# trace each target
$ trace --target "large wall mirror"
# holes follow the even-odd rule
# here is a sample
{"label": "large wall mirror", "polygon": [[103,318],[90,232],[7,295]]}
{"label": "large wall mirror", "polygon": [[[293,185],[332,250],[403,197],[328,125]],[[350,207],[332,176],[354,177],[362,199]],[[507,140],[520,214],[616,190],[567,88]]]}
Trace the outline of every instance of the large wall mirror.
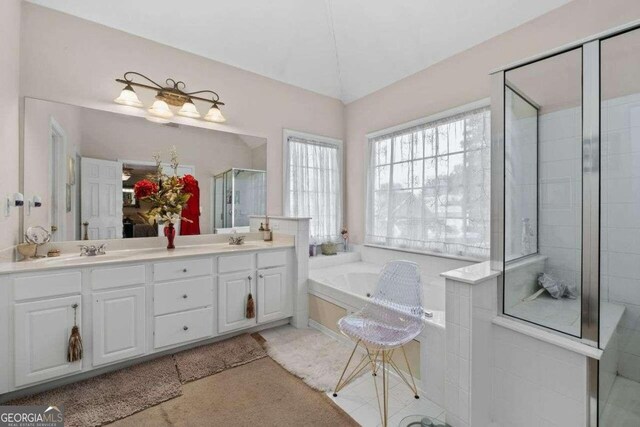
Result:
{"label": "large wall mirror", "polygon": [[[149,208],[144,200],[136,200],[133,190],[135,183],[149,176],[155,169],[154,153],[161,152],[163,171],[170,175],[175,173],[169,164],[171,148],[175,146],[180,162],[177,175],[193,175],[198,183],[199,203],[198,234],[206,234],[248,230],[250,216],[266,214],[266,139],[176,124],[157,124],[137,117],[35,99],[25,98],[22,168],[25,203],[23,227],[40,226],[51,231],[53,242],[88,239],[113,239],[157,236],[163,225],[149,222],[145,215]],[[177,234],[194,234],[193,227],[186,228]]]}

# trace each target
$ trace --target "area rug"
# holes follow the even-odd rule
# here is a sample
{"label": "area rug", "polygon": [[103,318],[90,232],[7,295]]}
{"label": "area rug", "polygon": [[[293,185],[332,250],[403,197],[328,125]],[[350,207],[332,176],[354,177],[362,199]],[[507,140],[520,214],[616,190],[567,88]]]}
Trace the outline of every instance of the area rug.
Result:
{"label": "area rug", "polygon": [[312,389],[267,356],[255,361],[183,385],[183,395],[167,401],[126,418],[115,422],[114,426],[124,427],[157,426],[229,426],[251,427],[255,426],[268,427],[297,426],[340,426],[350,427],[359,425],[324,394]]}
{"label": "area rug", "polygon": [[221,372],[226,369],[242,365],[267,356],[267,354],[257,341],[248,334],[244,334],[227,340],[195,348],[178,353],[174,355],[179,376],[181,382],[184,383],[188,382]]}
{"label": "area rug", "polygon": [[227,340],[205,345],[156,359],[48,391],[12,401],[8,404],[23,405],[65,405],[65,426],[97,426],[118,420],[182,394],[182,383],[188,382],[266,357],[266,352],[257,341],[247,333]]}
{"label": "area rug", "polygon": [[[353,347],[336,340],[315,329],[296,329],[289,325],[260,332],[266,342],[266,346],[268,355],[289,371],[300,378],[311,387],[317,390],[324,391],[333,390],[353,349]],[[364,369],[361,375],[368,371]]]}
{"label": "area rug", "polygon": [[182,394],[182,387],[178,377],[173,356],[165,356],[157,359],[81,381],[7,403],[11,405],[64,405],[65,419],[65,426],[96,426],[117,420]]}

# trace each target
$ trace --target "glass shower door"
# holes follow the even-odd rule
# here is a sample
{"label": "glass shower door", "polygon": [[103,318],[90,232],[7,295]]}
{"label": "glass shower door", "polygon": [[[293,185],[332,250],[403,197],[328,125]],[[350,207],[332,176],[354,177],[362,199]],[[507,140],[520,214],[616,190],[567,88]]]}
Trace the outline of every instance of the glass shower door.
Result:
{"label": "glass shower door", "polygon": [[601,41],[600,54],[601,91],[600,95],[601,135],[601,208],[600,331],[600,347],[604,352],[599,364],[599,426],[640,426],[640,77],[640,30],[636,29]]}
{"label": "glass shower door", "polygon": [[577,337],[581,337],[582,181],[582,47],[505,71],[504,98],[504,252],[503,310],[504,314]]}

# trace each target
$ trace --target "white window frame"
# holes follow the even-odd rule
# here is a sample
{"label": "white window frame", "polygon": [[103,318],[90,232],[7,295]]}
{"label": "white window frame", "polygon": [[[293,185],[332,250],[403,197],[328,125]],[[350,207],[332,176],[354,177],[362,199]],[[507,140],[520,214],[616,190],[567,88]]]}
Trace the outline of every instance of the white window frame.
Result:
{"label": "white window frame", "polygon": [[478,109],[491,107],[491,98],[484,98],[479,100],[443,111],[432,115],[371,132],[366,134],[365,182],[365,196],[364,194],[365,212],[364,218],[365,224],[365,239],[364,246],[373,247],[410,253],[423,254],[445,258],[469,261],[485,261],[485,259],[475,258],[471,256],[451,254],[443,252],[438,252],[371,243],[366,243],[366,237],[368,234],[368,228],[371,224],[370,217],[371,189],[373,185],[371,169],[371,159],[373,147],[373,140],[378,137],[439,121],[454,116],[471,112]]}
{"label": "white window frame", "polygon": [[[342,226],[344,219],[345,196],[344,173],[344,158],[343,141],[339,139],[283,128],[283,144],[282,148],[283,156],[283,175],[282,198],[283,214],[286,216],[291,216],[289,211],[290,193],[289,180],[288,182],[289,172],[289,137],[295,137],[323,143],[337,147],[338,151],[339,184],[340,192],[340,212],[338,212],[338,224]],[[337,239],[340,230],[337,230]]]}

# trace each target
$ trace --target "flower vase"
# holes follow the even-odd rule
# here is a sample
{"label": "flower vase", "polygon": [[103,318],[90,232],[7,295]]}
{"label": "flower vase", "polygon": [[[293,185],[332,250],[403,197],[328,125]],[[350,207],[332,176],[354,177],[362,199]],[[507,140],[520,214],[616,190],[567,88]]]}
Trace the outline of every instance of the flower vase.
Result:
{"label": "flower vase", "polygon": [[164,234],[167,238],[168,242],[167,247],[167,249],[175,249],[174,241],[176,233],[176,231],[173,223],[169,222],[167,226],[164,227]]}

